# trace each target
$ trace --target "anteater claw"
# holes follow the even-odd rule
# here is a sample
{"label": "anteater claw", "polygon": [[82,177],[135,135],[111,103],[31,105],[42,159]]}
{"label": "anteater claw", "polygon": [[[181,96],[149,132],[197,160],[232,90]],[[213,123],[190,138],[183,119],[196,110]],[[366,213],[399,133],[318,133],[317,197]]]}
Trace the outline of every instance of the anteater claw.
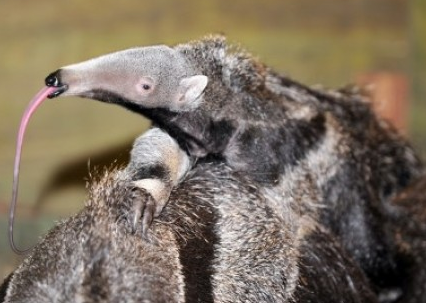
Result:
{"label": "anteater claw", "polygon": [[140,217],[141,219],[143,207],[144,205],[142,199],[140,199],[140,198],[135,200],[134,203],[132,207],[133,218],[132,223],[132,231],[134,234],[137,230],[137,227]]}
{"label": "anteater claw", "polygon": [[150,199],[146,202],[142,217],[142,235],[146,237],[148,231],[153,221],[156,206],[153,199]]}
{"label": "anteater claw", "polygon": [[[146,236],[148,231],[152,224],[155,213],[157,203],[150,193],[144,189],[139,187],[132,188],[133,193],[132,204],[130,210],[129,218],[129,222],[132,233],[135,233],[139,230],[141,230],[143,236]],[[142,228],[140,229],[139,225],[140,223]]]}

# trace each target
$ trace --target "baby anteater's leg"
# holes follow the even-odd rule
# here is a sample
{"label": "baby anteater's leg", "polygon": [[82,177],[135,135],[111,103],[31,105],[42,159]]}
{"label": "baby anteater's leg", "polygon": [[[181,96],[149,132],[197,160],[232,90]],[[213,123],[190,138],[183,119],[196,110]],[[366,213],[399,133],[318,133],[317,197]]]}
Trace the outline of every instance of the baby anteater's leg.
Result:
{"label": "baby anteater's leg", "polygon": [[181,179],[189,169],[191,165],[191,161],[188,155],[181,149],[176,141],[165,132],[158,128],[153,128],[135,140],[131,154],[131,158],[126,170],[126,176],[132,181],[132,185],[139,189],[146,191],[153,199],[141,199],[141,201],[149,201],[145,203],[139,203],[135,202],[134,209],[133,225],[136,230],[136,226],[142,216],[142,232],[146,233],[154,217],[159,215],[166,204],[169,198],[170,193],[173,187],[178,184]]}

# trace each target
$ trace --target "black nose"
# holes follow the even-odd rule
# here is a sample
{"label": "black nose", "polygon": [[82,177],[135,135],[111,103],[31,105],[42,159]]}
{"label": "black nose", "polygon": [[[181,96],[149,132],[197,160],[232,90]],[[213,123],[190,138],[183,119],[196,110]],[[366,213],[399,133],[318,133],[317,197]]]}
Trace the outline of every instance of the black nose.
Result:
{"label": "black nose", "polygon": [[46,86],[52,87],[58,87],[62,86],[62,84],[60,80],[60,70],[58,70],[50,74],[46,77],[45,82]]}

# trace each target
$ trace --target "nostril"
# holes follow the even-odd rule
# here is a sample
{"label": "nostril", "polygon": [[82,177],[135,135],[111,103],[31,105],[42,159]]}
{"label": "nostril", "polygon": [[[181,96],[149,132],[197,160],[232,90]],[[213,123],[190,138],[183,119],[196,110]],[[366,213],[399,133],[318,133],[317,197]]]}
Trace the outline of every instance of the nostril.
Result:
{"label": "nostril", "polygon": [[62,85],[60,82],[59,75],[59,70],[57,70],[46,77],[45,82],[46,86],[52,87],[50,86],[58,87]]}

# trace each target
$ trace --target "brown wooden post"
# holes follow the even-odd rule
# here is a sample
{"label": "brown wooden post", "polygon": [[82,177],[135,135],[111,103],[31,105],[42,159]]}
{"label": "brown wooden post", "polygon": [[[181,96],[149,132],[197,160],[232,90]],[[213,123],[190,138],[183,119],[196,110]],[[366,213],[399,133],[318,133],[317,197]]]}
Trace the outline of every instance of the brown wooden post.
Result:
{"label": "brown wooden post", "polygon": [[396,127],[405,134],[407,133],[408,124],[407,120],[409,108],[409,100],[408,93],[409,93],[407,77],[404,75],[399,73],[383,72],[376,72],[362,75],[358,78],[358,84],[368,87],[371,93],[374,110],[380,115],[391,122]]}

